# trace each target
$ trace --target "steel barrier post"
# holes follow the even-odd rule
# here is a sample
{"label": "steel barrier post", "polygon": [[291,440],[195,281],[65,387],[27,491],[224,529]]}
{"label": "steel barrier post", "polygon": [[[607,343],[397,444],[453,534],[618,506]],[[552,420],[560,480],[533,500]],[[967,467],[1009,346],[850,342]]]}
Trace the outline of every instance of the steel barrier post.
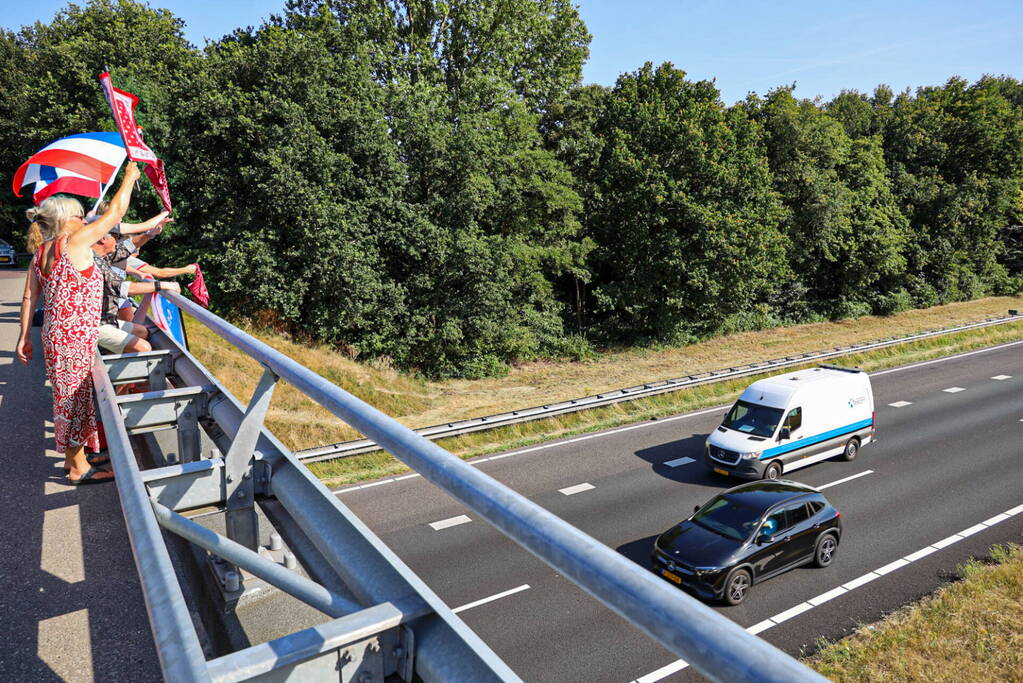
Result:
{"label": "steel barrier post", "polygon": [[266,368],[251,398],[240,427],[224,459],[227,500],[226,527],[228,537],[252,550],[257,550],[259,545],[258,515],[255,510],[255,489],[252,468],[254,451],[278,378],[270,369]]}

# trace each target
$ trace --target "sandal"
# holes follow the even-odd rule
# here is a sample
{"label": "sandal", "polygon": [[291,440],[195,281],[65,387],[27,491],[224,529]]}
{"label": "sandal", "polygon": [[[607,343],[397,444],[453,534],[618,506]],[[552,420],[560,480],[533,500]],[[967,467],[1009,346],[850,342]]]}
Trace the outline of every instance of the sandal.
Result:
{"label": "sandal", "polygon": [[86,455],[87,462],[91,465],[103,465],[110,462],[110,455],[106,452],[90,453]]}
{"label": "sandal", "polygon": [[[101,452],[99,453],[90,453],[86,455],[86,460],[90,466],[107,465],[110,461],[110,456],[105,452]],[[71,468],[64,467],[63,470],[65,475],[69,474]],[[110,470],[101,470],[105,472]]]}
{"label": "sandal", "polygon": [[107,471],[91,467],[87,471],[76,480],[72,479],[68,475],[68,484],[75,486],[104,483],[110,481],[114,481],[114,477],[98,478],[94,475]]}

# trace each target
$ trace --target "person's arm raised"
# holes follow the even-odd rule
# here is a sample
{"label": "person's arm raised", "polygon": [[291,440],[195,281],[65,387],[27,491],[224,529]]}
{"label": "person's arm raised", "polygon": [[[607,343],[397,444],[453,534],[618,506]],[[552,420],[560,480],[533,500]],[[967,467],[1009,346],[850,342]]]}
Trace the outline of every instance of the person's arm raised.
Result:
{"label": "person's arm raised", "polygon": [[120,230],[122,235],[127,236],[147,232],[161,224],[173,220],[168,218],[170,212],[164,211],[142,223],[134,224],[126,223],[122,222]]}
{"label": "person's arm raised", "polygon": [[122,182],[117,192],[112,199],[106,213],[69,237],[67,245],[69,251],[88,249],[120,222],[129,205],[135,182],[140,176],[137,164],[129,162],[126,166]]}

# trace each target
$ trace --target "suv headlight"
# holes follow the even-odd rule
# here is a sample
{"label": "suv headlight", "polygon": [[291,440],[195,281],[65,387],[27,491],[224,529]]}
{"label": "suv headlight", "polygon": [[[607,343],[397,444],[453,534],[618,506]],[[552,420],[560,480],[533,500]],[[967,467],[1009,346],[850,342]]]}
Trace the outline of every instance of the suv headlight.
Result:
{"label": "suv headlight", "polygon": [[714,567],[693,567],[693,570],[698,577],[703,578],[716,574],[722,571],[721,567],[712,566]]}
{"label": "suv headlight", "polygon": [[756,451],[754,452],[750,452],[741,454],[741,458],[744,460],[749,460],[758,459],[762,455],[762,451]]}

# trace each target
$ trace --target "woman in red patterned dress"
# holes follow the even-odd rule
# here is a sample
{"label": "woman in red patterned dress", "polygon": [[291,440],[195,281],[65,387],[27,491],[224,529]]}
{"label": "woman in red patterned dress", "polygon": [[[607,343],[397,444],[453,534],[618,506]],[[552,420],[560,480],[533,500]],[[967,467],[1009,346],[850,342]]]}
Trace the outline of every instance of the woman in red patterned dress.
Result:
{"label": "woman in red patterned dress", "polygon": [[45,314],[42,334],[47,374],[53,388],[55,448],[64,453],[69,484],[76,485],[112,480],[113,473],[91,467],[86,458],[85,446],[98,450],[98,440],[91,373],[97,345],[103,277],[94,265],[91,246],[120,221],[128,206],[132,189],[139,174],[137,166],[129,162],[121,185],[105,215],[86,226],[81,205],[75,200],[62,198],[54,202],[47,200],[33,213],[33,220],[44,224],[58,237],[43,244],[35,256],[30,274],[29,293],[23,298],[21,312],[21,334],[17,347],[17,356],[25,364],[31,359],[30,319],[39,291],[43,293]]}

